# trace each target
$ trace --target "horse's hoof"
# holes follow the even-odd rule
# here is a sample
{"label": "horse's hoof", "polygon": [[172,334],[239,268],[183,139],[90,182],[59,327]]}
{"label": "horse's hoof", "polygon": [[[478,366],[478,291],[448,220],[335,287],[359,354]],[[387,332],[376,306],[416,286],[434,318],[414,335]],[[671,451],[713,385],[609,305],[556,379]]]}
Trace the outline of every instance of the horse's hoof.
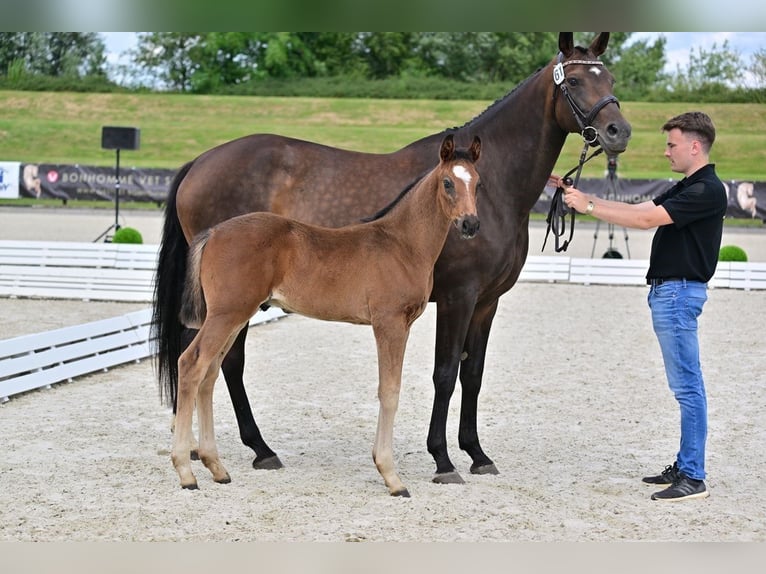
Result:
{"label": "horse's hoof", "polygon": [[432,480],[434,483],[441,484],[464,484],[465,482],[457,471],[453,471],[445,473],[437,473]]}
{"label": "horse's hoof", "polygon": [[221,479],[215,479],[215,482],[219,484],[227,484],[231,483],[231,479],[230,476],[227,476]]}
{"label": "horse's hoof", "polygon": [[257,457],[253,460],[252,465],[254,469],[263,470],[275,470],[283,468],[281,460],[275,455],[270,457],[261,459]]}
{"label": "horse's hoof", "polygon": [[186,485],[181,484],[182,489],[191,490],[197,490],[199,489],[197,483],[195,483],[197,482]]}
{"label": "horse's hoof", "polygon": [[190,460],[197,461],[199,460],[199,454],[197,450],[196,449],[190,451]]}
{"label": "horse's hoof", "polygon": [[408,490],[405,488],[395,492],[391,492],[391,496],[398,497],[406,498],[410,498],[410,494]]}
{"label": "horse's hoof", "polygon": [[494,463],[489,464],[480,466],[472,465],[470,469],[471,474],[482,475],[490,474],[498,476],[499,472]]}

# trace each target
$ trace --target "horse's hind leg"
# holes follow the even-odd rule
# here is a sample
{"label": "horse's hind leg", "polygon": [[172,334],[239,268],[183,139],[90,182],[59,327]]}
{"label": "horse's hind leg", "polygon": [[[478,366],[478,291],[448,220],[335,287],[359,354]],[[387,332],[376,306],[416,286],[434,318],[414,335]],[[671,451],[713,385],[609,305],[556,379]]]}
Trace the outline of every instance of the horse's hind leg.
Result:
{"label": "horse's hind leg", "polygon": [[219,370],[219,361],[214,361],[199,388],[197,405],[199,428],[199,458],[212,474],[214,481],[222,484],[231,482],[230,476],[221,463],[215,440],[213,414],[213,391]]}
{"label": "horse's hind leg", "polygon": [[192,439],[191,421],[196,399],[197,405],[201,439],[200,446],[200,458],[213,474],[215,481],[228,482],[228,474],[219,460],[214,438],[212,416],[212,392],[220,367],[221,359],[237,332],[238,327],[227,327],[225,323],[209,316],[192,342],[181,355],[178,362],[178,385],[176,421],[171,458],[183,488],[197,489],[197,481],[191,470],[190,452],[188,446]]}
{"label": "horse's hind leg", "polygon": [[245,358],[245,343],[248,329],[246,325],[239,333],[231,348],[223,360],[222,369],[237,420],[241,439],[243,443],[254,451],[256,456],[252,463],[253,468],[270,470],[282,468],[282,463],[274,451],[266,444],[254,419],[244,386],[243,377]]}
{"label": "horse's hind leg", "polygon": [[[194,329],[184,328],[181,334],[181,348],[185,350],[189,346],[199,330]],[[199,460],[198,450],[199,446],[197,440],[192,431],[190,434],[190,440],[189,447],[191,460]],[[176,420],[177,400],[173,405],[173,413],[171,421],[171,433],[175,434],[175,426]]]}

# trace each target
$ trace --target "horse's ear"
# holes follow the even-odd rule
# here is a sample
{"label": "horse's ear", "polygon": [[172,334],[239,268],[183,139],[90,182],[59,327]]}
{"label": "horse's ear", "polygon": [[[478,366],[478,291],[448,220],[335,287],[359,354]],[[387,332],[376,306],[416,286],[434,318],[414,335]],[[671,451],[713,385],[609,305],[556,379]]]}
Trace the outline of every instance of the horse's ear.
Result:
{"label": "horse's ear", "polygon": [[564,57],[570,57],[574,49],[573,32],[560,32],[559,37],[559,49]]}
{"label": "horse's ear", "polygon": [[611,33],[606,32],[602,32],[591,42],[590,49],[595,56],[599,56],[605,52],[607,47],[608,41]]}
{"label": "horse's ear", "polygon": [[469,152],[473,162],[475,163],[479,159],[481,150],[481,141],[478,136],[474,136],[472,143],[469,149]]}
{"label": "horse's ear", "polygon": [[453,158],[455,147],[454,142],[454,138],[453,134],[448,134],[444,139],[441,146],[440,151],[440,158],[443,163],[449,161]]}

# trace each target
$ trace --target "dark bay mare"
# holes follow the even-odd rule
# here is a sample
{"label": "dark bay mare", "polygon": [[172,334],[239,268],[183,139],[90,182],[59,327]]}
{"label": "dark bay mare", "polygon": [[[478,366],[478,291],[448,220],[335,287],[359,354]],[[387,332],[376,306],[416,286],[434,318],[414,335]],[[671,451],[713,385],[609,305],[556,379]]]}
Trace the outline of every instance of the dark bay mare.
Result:
{"label": "dark bay mare", "polygon": [[481,141],[476,136],[468,150],[455,150],[454,135],[447,134],[439,149],[439,164],[413,187],[407,189],[372,221],[339,228],[320,227],[267,212],[248,213],[225,221],[197,235],[191,245],[181,315],[182,323],[199,331],[179,359],[176,424],[171,457],[183,488],[196,489],[198,484],[190,466],[192,415],[196,403],[200,430],[198,454],[216,482],[227,483],[231,480],[218,455],[213,428],[213,390],[224,355],[261,305],[267,304],[323,320],[371,325],[377,346],[379,379],[378,392],[380,407],[372,457],[392,496],[410,496],[395,469],[393,450],[393,424],[398,405],[404,356],[411,325],[425,310],[433,285],[433,270],[453,222],[461,238],[473,239],[479,227],[475,193],[480,179],[474,164],[480,157]]}
{"label": "dark bay mare", "polygon": [[[430,301],[435,302],[437,318],[433,380],[435,392],[427,446],[436,463],[435,482],[463,482],[448,454],[446,432],[448,409],[459,373],[462,390],[458,444],[472,458],[471,473],[497,473],[496,466],[481,448],[477,430],[477,410],[489,334],[500,296],[515,284],[527,256],[529,215],[555,165],[568,134],[579,133],[612,156],[624,152],[632,131],[612,93],[613,77],[598,58],[607,48],[609,33],[600,33],[588,47],[574,46],[572,33],[559,33],[559,53],[546,65],[465,125],[428,136],[389,154],[358,153],[275,135],[257,134],[237,139],[207,151],[181,168],[169,190],[157,274],[154,307],[154,335],[158,344],[158,366],[161,394],[173,405],[176,398],[178,357],[194,333],[184,330],[178,319],[189,243],[195,235],[224,220],[253,211],[269,211],[319,225],[337,227],[354,223],[390,202],[394,190],[402,189],[432,168],[445,132],[454,134],[457,145],[467,147],[473,134],[480,134],[484,148],[479,171],[482,179],[479,207],[481,233],[471,242],[460,241],[457,233],[451,233],[436,264]],[[281,462],[264,440],[254,420],[242,380],[247,327],[243,328],[221,365],[239,425],[241,440],[256,452],[254,468],[280,468]]]}

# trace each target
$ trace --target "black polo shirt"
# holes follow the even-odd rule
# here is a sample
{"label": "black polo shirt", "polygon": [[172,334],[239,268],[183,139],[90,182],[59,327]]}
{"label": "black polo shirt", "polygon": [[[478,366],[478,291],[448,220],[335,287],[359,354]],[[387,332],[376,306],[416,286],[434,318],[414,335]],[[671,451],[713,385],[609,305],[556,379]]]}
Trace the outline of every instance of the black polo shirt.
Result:
{"label": "black polo shirt", "polygon": [[723,184],[716,174],[714,164],[708,164],[689,176],[682,179],[667,191],[652,200],[665,208],[674,223],[658,227],[653,239],[647,279],[668,278],[683,278],[696,281],[708,282],[714,273],[717,264],[727,203],[726,191]]}

